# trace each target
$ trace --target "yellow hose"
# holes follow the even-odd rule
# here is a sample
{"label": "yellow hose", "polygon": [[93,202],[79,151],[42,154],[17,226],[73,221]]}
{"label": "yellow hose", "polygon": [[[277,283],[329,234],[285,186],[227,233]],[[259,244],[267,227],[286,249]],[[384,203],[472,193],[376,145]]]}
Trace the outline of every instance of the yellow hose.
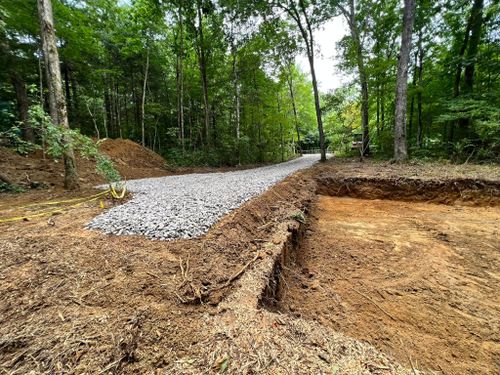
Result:
{"label": "yellow hose", "polygon": [[92,199],[94,197],[98,197],[106,194],[110,192],[110,189],[107,190],[88,197],[84,197],[67,200],[57,201],[49,201],[37,203],[30,204],[18,207],[19,208],[23,208],[39,206],[57,205],[67,203],[77,202],[80,201],[84,201],[88,199]]}
{"label": "yellow hose", "polygon": [[124,186],[120,193],[117,193],[114,187],[110,185],[110,189],[87,197],[77,198],[68,200],[56,201],[51,201],[36,203],[31,204],[10,209],[10,211],[20,209],[31,207],[44,206],[50,206],[76,202],[76,203],[63,207],[54,210],[44,211],[28,215],[19,216],[0,219],[0,223],[14,222],[17,221],[28,220],[32,218],[42,217],[44,216],[53,215],[57,213],[61,213],[69,209],[69,208],[76,207],[85,203],[99,199],[102,196],[109,193],[116,199],[121,199],[125,196],[126,190]]}

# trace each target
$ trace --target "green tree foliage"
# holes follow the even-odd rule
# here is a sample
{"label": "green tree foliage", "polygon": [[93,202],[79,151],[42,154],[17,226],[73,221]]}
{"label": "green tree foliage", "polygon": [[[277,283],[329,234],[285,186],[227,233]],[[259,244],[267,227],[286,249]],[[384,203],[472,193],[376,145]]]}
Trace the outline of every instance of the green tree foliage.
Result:
{"label": "green tree foliage", "polygon": [[[245,19],[238,17],[233,8],[223,2],[175,0],[170,1],[140,0],[121,1],[113,0],[53,0],[54,13],[63,81],[71,128],[94,138],[121,137],[141,142],[143,123],[145,145],[177,163],[223,165],[283,160],[291,157],[298,150],[296,124],[300,132],[305,134],[314,128],[314,105],[310,81],[292,64],[298,48],[293,42],[287,47],[289,59],[286,64],[278,64],[275,59],[277,49],[289,41],[287,33],[280,33],[281,37],[267,38],[273,31],[272,23],[249,17]],[[26,95],[30,106],[40,104],[47,109],[47,87],[43,73],[43,62],[40,58],[40,40],[36,20],[36,1],[2,1],[2,65],[14,67],[26,86],[35,85],[41,89],[41,95]],[[0,123],[4,131],[19,124],[20,117],[16,107],[19,100],[9,77],[10,71],[0,71],[0,105],[4,110]],[[296,117],[293,112],[288,78],[292,77]],[[179,123],[179,95],[183,98],[183,130]],[[179,64],[182,64],[182,93],[179,88]],[[35,128],[36,142],[40,143],[42,134]]]}
{"label": "green tree foliage", "polygon": [[[144,145],[166,156],[169,161],[185,164],[230,165],[288,159],[300,149],[319,147],[318,116],[324,123],[324,131],[331,147],[347,153],[354,135],[362,132],[363,114],[368,113],[370,153],[392,157],[395,107],[396,73],[402,24],[401,2],[396,0],[247,1],[225,0],[53,0],[54,14],[63,82],[71,129],[95,138],[122,137],[141,142],[144,127]],[[458,161],[469,159],[498,159],[499,152],[500,56],[498,2],[486,0],[419,0],[417,5],[408,78],[407,139],[410,157],[431,156],[453,158]],[[42,135],[39,129],[31,129],[28,108],[39,105],[48,110],[47,82],[44,76],[35,0],[2,0],[0,7],[0,81],[0,131],[40,144]],[[337,68],[353,77],[353,81],[335,93],[321,93],[321,100],[315,99],[311,71],[302,72],[293,64],[298,53],[307,55],[313,64],[317,49],[313,35],[329,20],[349,19],[348,14],[354,14],[355,34],[348,31],[337,47],[341,60]],[[362,106],[363,79],[367,85],[368,110]],[[31,86],[38,87],[38,94],[30,93]],[[358,74],[361,65],[365,75]]]}
{"label": "green tree foliage", "polygon": [[[499,160],[500,122],[498,118],[500,77],[499,43],[498,36],[499,7],[497,2],[451,0],[435,1],[421,0],[417,5],[410,62],[407,117],[407,139],[410,155],[416,157],[427,156],[451,158],[457,161],[464,161],[471,157],[479,159]],[[358,0],[356,4],[360,31],[364,36],[363,40],[370,93],[370,117],[369,121],[372,147],[380,154],[392,157],[396,67],[397,63],[402,22],[402,14],[398,1],[386,0],[377,2]],[[338,47],[342,60],[338,68],[356,72],[354,45],[348,35],[339,43]]]}

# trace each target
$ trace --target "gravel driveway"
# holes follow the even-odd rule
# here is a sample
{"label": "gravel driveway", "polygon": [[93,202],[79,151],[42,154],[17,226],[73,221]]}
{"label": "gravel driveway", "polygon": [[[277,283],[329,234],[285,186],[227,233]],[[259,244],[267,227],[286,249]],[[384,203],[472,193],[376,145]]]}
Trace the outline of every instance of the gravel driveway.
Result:
{"label": "gravel driveway", "polygon": [[202,235],[226,214],[253,197],[260,194],[276,183],[298,170],[309,167],[319,160],[319,155],[306,155],[288,162],[252,169],[221,173],[193,174],[134,180],[126,182],[127,189],[133,193],[133,198],[125,204],[117,206],[94,218],[88,225],[88,229],[99,229],[108,234],[127,235],[144,235],[152,239],[167,240],[181,238],[190,238]]}

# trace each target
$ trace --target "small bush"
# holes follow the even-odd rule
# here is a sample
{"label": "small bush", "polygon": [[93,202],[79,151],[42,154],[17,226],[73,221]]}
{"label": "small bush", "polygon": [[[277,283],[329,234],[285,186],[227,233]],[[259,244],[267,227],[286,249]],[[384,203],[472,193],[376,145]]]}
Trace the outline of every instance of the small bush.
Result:
{"label": "small bush", "polygon": [[47,144],[47,152],[51,157],[58,158],[62,158],[64,152],[68,147],[72,147],[82,158],[95,160],[97,173],[104,177],[108,183],[119,182],[121,179],[119,172],[115,169],[112,161],[106,156],[101,154],[98,148],[98,144],[89,137],[82,134],[77,130],[69,129],[64,129],[59,126],[52,124],[51,120],[40,105],[33,105],[29,111],[29,116],[32,127],[37,130],[42,136],[42,140]]}

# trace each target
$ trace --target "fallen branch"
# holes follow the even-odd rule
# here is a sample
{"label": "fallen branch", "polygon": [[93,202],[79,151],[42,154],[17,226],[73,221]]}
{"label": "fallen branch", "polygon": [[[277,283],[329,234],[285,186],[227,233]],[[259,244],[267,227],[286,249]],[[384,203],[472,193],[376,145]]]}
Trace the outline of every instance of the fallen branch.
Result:
{"label": "fallen branch", "polygon": [[255,256],[240,269],[235,273],[224,283],[220,285],[202,291],[201,289],[197,288],[193,285],[192,280],[187,277],[188,267],[188,262],[186,262],[186,269],[184,269],[182,259],[180,262],[181,274],[183,278],[183,281],[179,287],[180,290],[185,284],[189,283],[190,286],[194,295],[193,297],[187,299],[183,298],[176,292],[175,293],[176,295],[183,304],[190,303],[197,301],[203,302],[203,300],[210,296],[214,292],[228,287],[244,273],[248,267],[254,263],[257,259],[261,258],[261,254],[259,251]]}
{"label": "fallen branch", "polygon": [[261,257],[261,253],[259,252],[258,252],[253,259],[248,262],[237,272],[229,278],[227,282],[220,286],[212,289],[210,290],[213,291],[223,289],[227,287],[234,281],[239,278],[252,263],[254,263],[257,259]]}

